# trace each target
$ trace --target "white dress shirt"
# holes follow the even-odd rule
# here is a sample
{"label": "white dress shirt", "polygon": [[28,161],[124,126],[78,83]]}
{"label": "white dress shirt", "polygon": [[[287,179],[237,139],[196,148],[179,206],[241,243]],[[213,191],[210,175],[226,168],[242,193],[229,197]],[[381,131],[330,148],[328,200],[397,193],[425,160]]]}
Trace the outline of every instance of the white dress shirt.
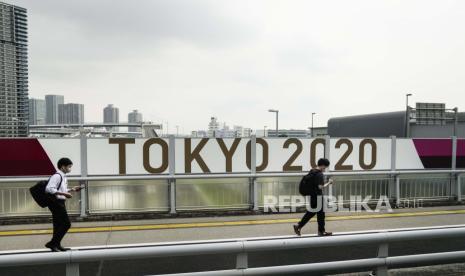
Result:
{"label": "white dress shirt", "polygon": [[[46,192],[50,194],[55,194],[56,192],[69,193],[67,179],[65,174],[60,170],[58,170],[50,179],[46,187]],[[62,195],[55,195],[57,199],[66,200],[66,197]],[[61,181],[61,185],[59,189],[57,188],[60,184]],[[61,174],[61,179],[60,177]]]}

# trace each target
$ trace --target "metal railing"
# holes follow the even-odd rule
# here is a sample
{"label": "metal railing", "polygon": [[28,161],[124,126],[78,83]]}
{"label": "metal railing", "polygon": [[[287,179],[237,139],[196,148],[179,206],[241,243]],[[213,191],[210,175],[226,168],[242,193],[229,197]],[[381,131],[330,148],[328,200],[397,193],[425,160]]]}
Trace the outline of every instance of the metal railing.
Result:
{"label": "metal railing", "polygon": [[[86,185],[86,189],[67,203],[70,213],[83,216],[104,213],[161,212],[175,213],[179,211],[247,209],[258,210],[264,206],[264,196],[299,195],[298,186],[303,173],[257,173],[253,174],[226,174],[180,175],[98,176],[72,176],[68,178],[71,186]],[[337,198],[341,195],[344,202],[351,200],[350,196],[357,196],[362,199],[369,195],[372,201],[386,195],[395,206],[411,206],[410,201],[420,201],[424,202],[441,200],[461,202],[465,195],[465,170],[419,170],[417,171],[374,171],[352,172],[328,172],[326,175],[335,179],[335,183],[326,193]],[[27,190],[36,182],[47,178],[35,177],[24,177],[22,178],[0,178],[0,217],[43,215],[49,215],[48,211],[37,206]],[[290,207],[296,204],[290,202]]]}
{"label": "metal railing", "polygon": [[[191,272],[187,274],[168,274],[172,275],[281,275],[293,273],[308,273],[312,272],[325,273],[337,273],[375,270],[378,276],[387,275],[387,270],[392,268],[415,267],[436,264],[451,264],[465,261],[465,251],[451,251],[447,252],[397,256],[389,256],[388,250],[390,244],[396,243],[440,239],[454,240],[465,237],[465,224],[445,227],[430,227],[341,233],[328,237],[309,236],[297,237],[276,237],[254,238],[193,242],[185,242],[157,244],[127,245],[104,247],[98,247],[76,248],[70,251],[55,253],[42,251],[8,252],[0,252],[0,267],[17,267],[50,264],[66,264],[66,276],[78,276],[80,264],[98,261],[127,260],[184,256],[199,256],[232,254],[236,255],[236,269],[220,270],[205,272]],[[367,259],[357,259],[348,254],[344,261],[323,262],[249,268],[248,261],[248,255],[256,252],[270,252],[329,247],[346,248],[356,245],[373,246],[379,247],[377,255]]]}
{"label": "metal railing", "polygon": [[88,199],[88,213],[93,214],[115,212],[164,212],[169,211],[169,184],[163,180],[140,180],[134,181],[120,180],[118,181],[97,181],[87,182],[88,191],[85,193]]}
{"label": "metal railing", "polygon": [[[3,216],[23,216],[46,215],[51,215],[47,208],[40,208],[33,199],[28,189],[39,180],[32,182],[28,181],[18,182],[9,182],[0,184],[0,218]],[[76,194],[73,198],[67,201],[67,209],[70,214],[80,214],[80,194]],[[79,184],[75,181],[70,181],[69,186],[76,186]]]}
{"label": "metal railing", "polygon": [[448,174],[427,174],[420,177],[413,175],[407,175],[401,178],[401,187],[400,196],[401,200],[413,200],[420,199],[424,200],[429,199],[448,199],[452,197],[451,188],[451,182],[452,184],[455,176]]}

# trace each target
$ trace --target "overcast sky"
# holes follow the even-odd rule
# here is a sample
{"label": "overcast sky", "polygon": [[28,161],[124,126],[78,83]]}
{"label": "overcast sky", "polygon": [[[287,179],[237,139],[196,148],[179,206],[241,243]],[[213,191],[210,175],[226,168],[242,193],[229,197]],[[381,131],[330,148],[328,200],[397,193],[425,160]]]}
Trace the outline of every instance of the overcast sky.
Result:
{"label": "overcast sky", "polygon": [[78,0],[74,1],[54,0],[9,0],[8,3],[28,8],[29,40],[29,64],[30,96],[42,98],[46,94],[63,94],[66,102],[84,103],[86,121],[98,122],[103,120],[103,109],[109,102],[120,108],[120,120],[126,121],[128,112],[136,108],[143,113],[144,119],[156,122],[168,121],[172,133],[177,125],[186,132],[196,129],[206,129],[210,117],[214,116],[227,124],[262,129],[264,125],[274,127],[274,115],[266,111],[270,108],[280,109],[280,127],[301,129],[310,126],[311,113],[316,111],[315,126],[325,126],[328,118],[349,115],[400,110],[405,109],[405,93],[414,93],[412,101],[445,102],[448,107],[458,106],[460,110],[465,111],[465,1],[388,0],[384,1],[297,1],[293,0],[271,1],[232,0],[192,1],[171,0],[163,1]]}

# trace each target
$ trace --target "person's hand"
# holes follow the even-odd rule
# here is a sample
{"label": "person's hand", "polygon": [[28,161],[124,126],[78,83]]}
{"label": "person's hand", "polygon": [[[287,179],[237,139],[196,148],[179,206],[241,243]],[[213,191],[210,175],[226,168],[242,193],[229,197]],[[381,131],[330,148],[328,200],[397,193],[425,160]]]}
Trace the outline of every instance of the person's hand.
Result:
{"label": "person's hand", "polygon": [[73,188],[72,189],[72,190],[77,192],[81,190],[83,188],[81,186],[77,186]]}
{"label": "person's hand", "polygon": [[72,198],[72,195],[69,193],[63,193],[64,196],[69,199],[70,198]]}
{"label": "person's hand", "polygon": [[329,184],[333,184],[334,182],[334,181],[331,177],[328,182]]}

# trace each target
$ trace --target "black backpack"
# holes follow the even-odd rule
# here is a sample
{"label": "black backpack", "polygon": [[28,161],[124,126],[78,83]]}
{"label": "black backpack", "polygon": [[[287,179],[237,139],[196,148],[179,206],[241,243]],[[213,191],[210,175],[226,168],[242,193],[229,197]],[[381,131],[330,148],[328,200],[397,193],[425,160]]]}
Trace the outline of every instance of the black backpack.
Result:
{"label": "black backpack", "polygon": [[[46,187],[51,177],[47,180],[43,180],[38,182],[33,186],[29,189],[31,194],[31,195],[38,205],[43,208],[48,207],[52,199],[52,195],[47,193],[46,191]],[[61,179],[60,183],[57,188],[57,190],[60,189],[63,180],[61,175],[59,174]]]}
{"label": "black backpack", "polygon": [[315,189],[316,175],[317,174],[312,171],[310,171],[307,175],[303,176],[300,182],[299,187],[299,193],[303,196],[307,196],[314,195],[315,193]]}

